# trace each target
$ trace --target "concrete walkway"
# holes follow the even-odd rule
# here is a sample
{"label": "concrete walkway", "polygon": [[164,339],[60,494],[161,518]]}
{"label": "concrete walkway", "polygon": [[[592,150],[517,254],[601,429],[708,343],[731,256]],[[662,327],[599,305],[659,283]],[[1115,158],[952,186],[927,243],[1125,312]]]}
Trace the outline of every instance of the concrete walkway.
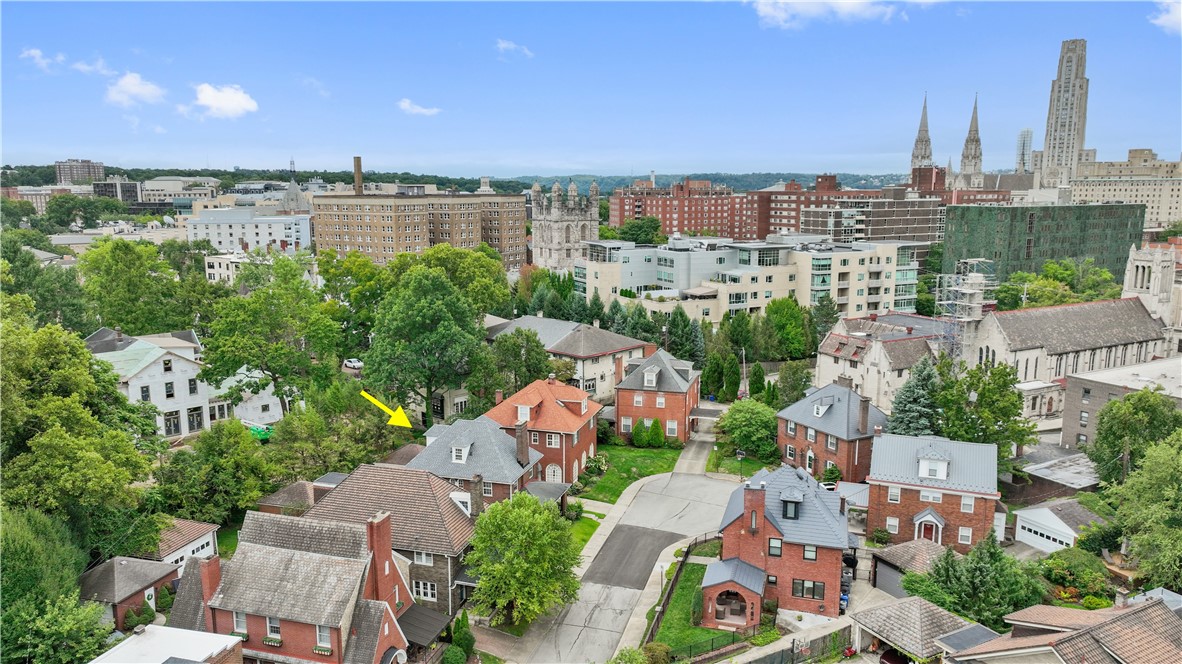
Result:
{"label": "concrete walkway", "polygon": [[673,471],[674,473],[691,474],[705,474],[708,458],[713,449],[715,438],[712,433],[694,432],[679,457]]}

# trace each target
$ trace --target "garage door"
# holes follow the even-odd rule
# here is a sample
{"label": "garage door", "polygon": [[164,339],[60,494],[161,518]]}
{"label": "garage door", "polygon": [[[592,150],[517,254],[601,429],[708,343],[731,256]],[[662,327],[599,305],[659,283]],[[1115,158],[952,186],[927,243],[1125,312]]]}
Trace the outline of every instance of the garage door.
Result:
{"label": "garage door", "polygon": [[901,585],[903,573],[889,564],[881,560],[876,560],[876,564],[875,587],[897,598],[907,597],[907,593],[903,589]]}
{"label": "garage door", "polygon": [[1016,522],[1015,533],[1015,540],[1046,552],[1053,552],[1071,546],[1072,542],[1066,542],[1057,535],[1048,532],[1039,527],[1036,523],[1020,519]]}

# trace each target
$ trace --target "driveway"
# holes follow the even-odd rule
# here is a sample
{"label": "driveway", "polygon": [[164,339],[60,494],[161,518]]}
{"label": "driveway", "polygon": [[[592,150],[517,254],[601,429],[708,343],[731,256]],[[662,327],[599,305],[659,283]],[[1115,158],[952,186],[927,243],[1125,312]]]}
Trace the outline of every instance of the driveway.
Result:
{"label": "driveway", "polygon": [[676,533],[628,525],[617,525],[583,577],[583,583],[601,584],[639,590],[644,588],[661,551],[685,536]]}

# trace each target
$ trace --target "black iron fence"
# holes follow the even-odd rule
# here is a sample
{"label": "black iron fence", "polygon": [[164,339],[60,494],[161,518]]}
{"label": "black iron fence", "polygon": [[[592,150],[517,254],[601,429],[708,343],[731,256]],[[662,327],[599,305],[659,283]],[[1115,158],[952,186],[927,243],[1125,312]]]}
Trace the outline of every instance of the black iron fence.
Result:
{"label": "black iron fence", "polygon": [[751,628],[720,635],[698,642],[670,650],[671,660],[678,661],[692,660],[697,657],[726,648],[737,643],[745,642],[752,632]]}
{"label": "black iron fence", "polygon": [[657,607],[652,621],[646,633],[642,645],[653,641],[660,627],[682,572],[685,563],[694,547],[720,538],[720,534],[716,531],[710,531],[697,537],[683,549],[682,554],[677,562],[674,574],[665,588],[660,601]]}
{"label": "black iron fence", "polygon": [[827,658],[840,657],[843,651],[850,645],[851,627],[847,625],[839,630],[808,640],[785,637],[776,643],[785,642],[785,646],[782,650],[765,655],[751,661],[751,664],[804,664]]}

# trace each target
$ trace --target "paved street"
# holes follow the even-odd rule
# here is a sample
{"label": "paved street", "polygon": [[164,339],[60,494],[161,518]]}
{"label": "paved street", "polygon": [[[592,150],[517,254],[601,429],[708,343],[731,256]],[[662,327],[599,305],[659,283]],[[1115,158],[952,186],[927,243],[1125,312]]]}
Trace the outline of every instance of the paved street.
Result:
{"label": "paved street", "polygon": [[659,554],[666,547],[683,538],[680,534],[648,528],[626,525],[620,525],[615,528],[583,577],[583,583],[603,584],[639,590],[643,589]]}

